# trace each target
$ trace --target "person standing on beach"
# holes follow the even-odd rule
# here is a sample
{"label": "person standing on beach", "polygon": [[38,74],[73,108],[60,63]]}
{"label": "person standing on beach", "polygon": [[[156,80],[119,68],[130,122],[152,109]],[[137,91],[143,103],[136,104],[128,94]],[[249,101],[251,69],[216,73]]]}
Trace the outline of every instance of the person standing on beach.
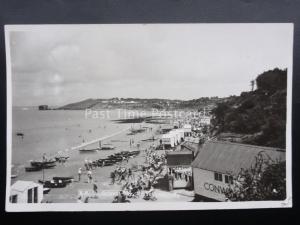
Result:
{"label": "person standing on beach", "polygon": [[88,160],[86,158],[85,161],[84,165],[87,171],[88,170],[89,170],[88,164]]}
{"label": "person standing on beach", "polygon": [[97,192],[97,190],[98,188],[95,182],[93,182],[93,189],[96,194]]}
{"label": "person standing on beach", "polygon": [[128,181],[130,179],[134,179],[133,174],[131,169],[129,167],[128,172]]}
{"label": "person standing on beach", "polygon": [[113,185],[115,182],[115,178],[116,174],[115,176],[116,171],[112,171],[110,176],[111,178],[111,184]]}
{"label": "person standing on beach", "polygon": [[81,179],[81,175],[82,171],[81,168],[79,168],[78,173],[78,181],[79,183]]}
{"label": "person standing on beach", "polygon": [[90,170],[94,169],[93,168],[93,164],[92,160],[88,160],[88,165]]}
{"label": "person standing on beach", "polygon": [[90,170],[89,169],[87,173],[88,179],[88,183],[91,183],[92,181],[92,171]]}

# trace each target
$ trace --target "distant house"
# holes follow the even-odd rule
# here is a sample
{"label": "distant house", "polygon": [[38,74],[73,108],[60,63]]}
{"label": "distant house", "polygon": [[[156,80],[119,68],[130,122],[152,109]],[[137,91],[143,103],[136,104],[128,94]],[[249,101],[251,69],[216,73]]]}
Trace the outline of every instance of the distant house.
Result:
{"label": "distant house", "polygon": [[180,144],[183,140],[184,142],[184,130],[182,129],[174,129],[170,131],[169,134],[173,134],[173,135],[175,138],[176,144]]}
{"label": "distant house", "polygon": [[194,190],[197,197],[208,199],[212,201],[225,201],[226,199],[224,194],[227,188],[230,188],[230,184],[233,184],[233,176],[237,176],[242,169],[250,169],[254,164],[258,158],[258,155],[264,156],[269,159],[281,161],[285,160],[285,150],[274,148],[250,145],[219,141],[209,141],[201,148],[195,159],[192,163],[193,173]]}
{"label": "distant house", "polygon": [[176,144],[177,146],[176,137],[175,138],[174,134],[166,133],[168,134],[163,134],[161,139],[162,143],[163,150],[164,149],[169,149],[175,147]]}
{"label": "distant house", "polygon": [[201,125],[210,125],[211,121],[211,117],[209,116],[201,116],[199,119],[201,120],[199,121]]}
{"label": "distant house", "polygon": [[38,106],[39,110],[48,110],[48,108],[49,110],[48,105],[40,105]]}
{"label": "distant house", "polygon": [[11,203],[39,203],[42,201],[43,197],[43,185],[35,183],[31,181],[24,181],[18,180],[20,181],[17,181],[11,186],[10,191],[10,199],[9,199]]}
{"label": "distant house", "polygon": [[185,124],[183,127],[185,137],[193,135],[192,134],[192,126],[189,124]]}

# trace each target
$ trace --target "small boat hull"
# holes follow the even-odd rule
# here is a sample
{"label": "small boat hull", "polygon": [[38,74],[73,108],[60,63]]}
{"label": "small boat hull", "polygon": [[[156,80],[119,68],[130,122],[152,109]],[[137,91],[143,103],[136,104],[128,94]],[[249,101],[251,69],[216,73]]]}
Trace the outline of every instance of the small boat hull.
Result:
{"label": "small boat hull", "polygon": [[28,172],[33,172],[42,170],[42,168],[40,167],[25,167],[25,171]]}
{"label": "small boat hull", "polygon": [[82,153],[94,153],[98,151],[98,149],[80,149],[79,152]]}
{"label": "small boat hull", "polygon": [[43,188],[43,194],[48,194],[49,193],[51,189],[49,188]]}
{"label": "small boat hull", "polygon": [[57,181],[53,180],[49,181],[45,181],[39,180],[40,183],[43,184],[44,189],[45,188],[62,188],[67,187],[65,186],[69,183],[65,182],[64,182],[60,180]]}
{"label": "small boat hull", "polygon": [[11,179],[17,178],[19,176],[15,174],[12,174],[11,177]]}
{"label": "small boat hull", "polygon": [[62,182],[71,183],[74,179],[74,177],[72,176],[68,177],[53,177],[53,179],[55,182],[59,182],[60,179]]}

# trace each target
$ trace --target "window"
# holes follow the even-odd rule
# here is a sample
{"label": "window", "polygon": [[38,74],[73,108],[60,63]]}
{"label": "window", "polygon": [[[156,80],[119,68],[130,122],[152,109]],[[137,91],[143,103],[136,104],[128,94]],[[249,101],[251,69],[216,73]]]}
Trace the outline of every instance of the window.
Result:
{"label": "window", "polygon": [[32,203],[32,195],[33,189],[29,189],[27,195],[27,203]]}
{"label": "window", "polygon": [[10,196],[10,202],[13,203],[17,203],[17,198],[18,200],[17,196],[18,197],[17,195],[14,195]]}
{"label": "window", "polygon": [[215,180],[223,182],[222,181],[222,174],[220,173],[214,173],[214,176]]}
{"label": "window", "polygon": [[38,203],[38,187],[34,187],[34,203]]}
{"label": "window", "polygon": [[233,184],[233,177],[231,176],[225,175],[225,183],[232,184]]}

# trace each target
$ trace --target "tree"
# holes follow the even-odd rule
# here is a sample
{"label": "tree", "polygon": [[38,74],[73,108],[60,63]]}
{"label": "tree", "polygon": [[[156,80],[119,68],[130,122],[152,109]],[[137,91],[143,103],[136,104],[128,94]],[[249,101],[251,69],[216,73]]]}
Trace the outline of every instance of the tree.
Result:
{"label": "tree", "polygon": [[254,91],[255,81],[256,80],[251,80],[251,85],[250,83],[251,89],[251,91]]}
{"label": "tree", "polygon": [[234,179],[234,183],[229,187],[225,193],[226,198],[230,201],[252,201],[275,200],[284,200],[286,197],[286,161],[276,162],[272,161],[265,153],[262,152],[257,155],[255,164],[252,168],[248,169],[242,169],[240,173]]}

